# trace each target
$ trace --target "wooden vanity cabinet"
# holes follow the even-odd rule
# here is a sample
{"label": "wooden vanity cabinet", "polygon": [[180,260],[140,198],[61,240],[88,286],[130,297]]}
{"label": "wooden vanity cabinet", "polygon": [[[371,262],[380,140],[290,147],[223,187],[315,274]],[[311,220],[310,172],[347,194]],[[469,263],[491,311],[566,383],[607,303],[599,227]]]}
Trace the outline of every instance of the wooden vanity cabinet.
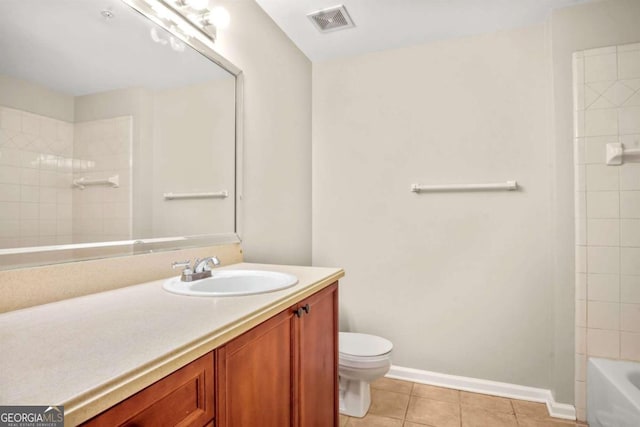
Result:
{"label": "wooden vanity cabinet", "polygon": [[337,286],[336,282],[169,375],[86,422],[82,426],[101,427],[123,426],[264,427],[338,427],[338,338]]}
{"label": "wooden vanity cabinet", "polygon": [[302,316],[297,324],[298,375],[296,381],[299,387],[297,394],[298,402],[298,427],[322,427],[339,425],[338,404],[338,299],[337,284],[333,284],[299,304],[303,310],[308,303],[309,311]]}
{"label": "wooden vanity cabinet", "polygon": [[126,426],[130,427],[147,426],[161,427],[166,426],[198,426],[213,425],[215,395],[214,368],[214,351],[190,363],[83,424],[88,427],[103,427]]}
{"label": "wooden vanity cabinet", "polygon": [[216,427],[287,427],[329,427],[338,425],[337,320],[337,284],[336,282],[226,344],[218,349],[217,366],[218,389],[216,411]]}

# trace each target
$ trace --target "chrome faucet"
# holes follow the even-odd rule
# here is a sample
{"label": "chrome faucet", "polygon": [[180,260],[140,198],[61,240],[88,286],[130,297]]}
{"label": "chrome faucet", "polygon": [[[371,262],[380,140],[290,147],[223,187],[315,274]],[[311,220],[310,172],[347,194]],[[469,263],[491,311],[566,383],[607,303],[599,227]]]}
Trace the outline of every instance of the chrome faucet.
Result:
{"label": "chrome faucet", "polygon": [[207,271],[211,271],[209,264],[213,264],[213,267],[217,267],[220,263],[219,259],[215,256],[211,256],[213,257],[208,257],[201,260],[197,258],[194,263],[193,272],[196,273],[201,273]]}
{"label": "chrome faucet", "polygon": [[211,264],[215,267],[221,264],[217,257],[213,256],[202,259],[196,259],[192,268],[189,260],[185,261],[172,263],[172,269],[179,268],[179,267],[183,268],[181,277],[181,281],[189,282],[206,278],[211,277],[211,267],[208,265]]}

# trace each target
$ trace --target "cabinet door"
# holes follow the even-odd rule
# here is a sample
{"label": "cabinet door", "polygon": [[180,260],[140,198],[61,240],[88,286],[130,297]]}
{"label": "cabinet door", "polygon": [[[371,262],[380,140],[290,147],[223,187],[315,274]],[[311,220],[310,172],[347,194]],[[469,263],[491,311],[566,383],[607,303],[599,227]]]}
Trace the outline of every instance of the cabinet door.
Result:
{"label": "cabinet door", "polygon": [[83,424],[88,427],[102,427],[125,426],[129,427],[148,426],[158,427],[167,426],[203,426],[213,419],[214,413],[214,353],[208,354],[187,365],[155,383]]}
{"label": "cabinet door", "polygon": [[292,395],[293,373],[293,310],[286,310],[231,341],[218,349],[217,367],[218,383],[216,425],[222,427],[286,427],[292,425],[293,409]]}
{"label": "cabinet door", "polygon": [[297,403],[300,427],[319,427],[338,426],[338,374],[337,370],[338,356],[338,316],[337,305],[338,299],[337,282],[301,302],[298,306],[306,311],[298,320],[298,349],[299,353],[298,366],[298,382],[299,386]]}

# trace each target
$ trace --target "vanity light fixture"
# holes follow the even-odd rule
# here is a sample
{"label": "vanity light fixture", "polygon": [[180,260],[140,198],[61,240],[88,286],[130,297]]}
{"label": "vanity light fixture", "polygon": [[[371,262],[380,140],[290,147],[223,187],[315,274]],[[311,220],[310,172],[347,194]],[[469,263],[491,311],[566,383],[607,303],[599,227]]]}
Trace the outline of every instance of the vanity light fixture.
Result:
{"label": "vanity light fixture", "polygon": [[230,16],[227,10],[220,6],[209,9],[210,0],[121,0],[137,9],[141,8],[150,8],[153,13],[148,17],[165,29],[169,29],[177,35],[182,41],[187,42],[192,38],[212,48],[217,36],[217,30],[227,28],[230,22]]}
{"label": "vanity light fixture", "polygon": [[209,4],[209,0],[172,0],[173,5],[174,3],[178,8],[183,8],[187,7],[196,10],[201,11],[208,8]]}
{"label": "vanity light fixture", "polygon": [[224,7],[218,6],[213,8],[212,8],[210,12],[204,16],[205,19],[217,28],[222,29],[227,29],[230,23],[230,16],[228,11]]}
{"label": "vanity light fixture", "polygon": [[[170,6],[176,9],[184,17],[203,31],[214,41],[217,35],[217,30],[228,28],[230,21],[230,16],[227,10],[221,6],[217,6],[209,9],[209,0],[170,0]],[[182,28],[179,24],[178,26],[182,31]]]}

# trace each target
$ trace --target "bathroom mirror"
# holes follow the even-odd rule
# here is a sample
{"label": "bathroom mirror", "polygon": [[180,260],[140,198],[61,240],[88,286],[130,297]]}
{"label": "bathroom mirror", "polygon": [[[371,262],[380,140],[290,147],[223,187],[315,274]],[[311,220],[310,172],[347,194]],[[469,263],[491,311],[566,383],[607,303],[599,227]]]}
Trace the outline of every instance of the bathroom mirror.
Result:
{"label": "bathroom mirror", "polygon": [[0,5],[0,265],[2,269],[239,241],[238,209],[239,195],[239,155],[241,131],[241,71],[213,50],[212,44],[196,26],[168,24],[161,8],[171,4],[153,0],[1,0]]}

